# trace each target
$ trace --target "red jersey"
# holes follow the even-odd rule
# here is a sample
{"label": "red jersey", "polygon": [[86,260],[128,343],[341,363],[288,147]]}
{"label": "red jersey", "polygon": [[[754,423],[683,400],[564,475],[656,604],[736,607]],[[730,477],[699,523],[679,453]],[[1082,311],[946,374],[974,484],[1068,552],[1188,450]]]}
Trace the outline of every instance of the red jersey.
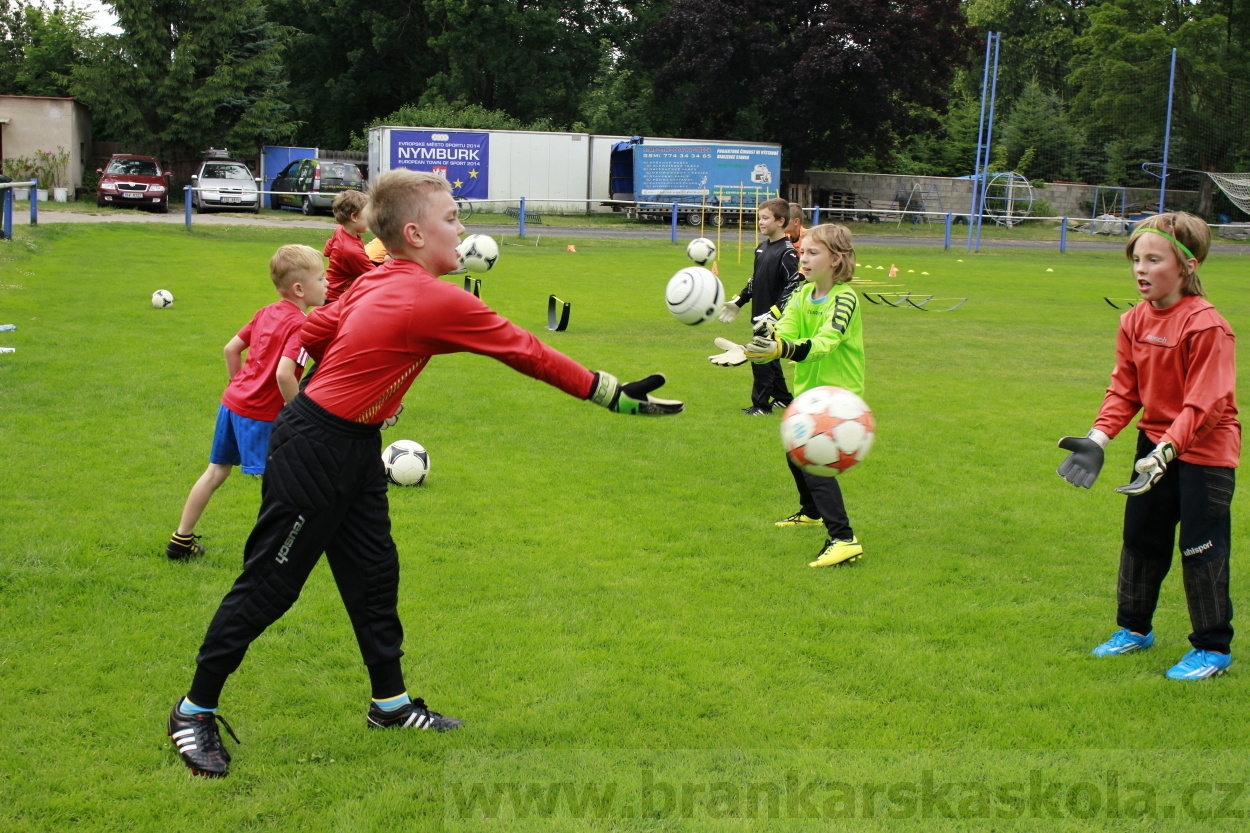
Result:
{"label": "red jersey", "polygon": [[456,352],[471,352],[495,358],[516,370],[585,400],[590,395],[594,373],[494,312],[471,293],[436,278],[413,261],[391,260],[358,279],[351,292],[332,305],[315,308],[305,320],[301,337],[307,352],[319,361],[318,369],[303,393],[335,416],[362,423],[377,423],[395,414],[402,398],[432,356]]}
{"label": "red jersey", "polygon": [[359,276],[372,269],[375,265],[365,252],[365,248],[361,238],[348,232],[340,224],[325,245],[323,253],[329,260],[326,276],[327,280],[326,303],[336,300],[352,283]]}
{"label": "red jersey", "polygon": [[1112,438],[1129,423],[1139,410],[1144,410],[1138,426],[1155,443],[1172,441],[1181,460],[1198,465],[1238,467],[1241,435],[1235,400],[1235,337],[1229,325],[1208,301],[1198,296],[1184,296],[1176,304],[1161,310],[1140,302],[1121,317],[1116,350],[1116,366],[1094,427]]}
{"label": "red jersey", "polygon": [[273,422],[285,403],[276,380],[276,372],[282,357],[292,358],[298,366],[306,365],[307,358],[300,341],[300,332],[306,318],[296,304],[283,299],[259,310],[252,319],[237,335],[248,347],[245,363],[230,381],[222,397],[222,404],[238,415],[252,419]]}

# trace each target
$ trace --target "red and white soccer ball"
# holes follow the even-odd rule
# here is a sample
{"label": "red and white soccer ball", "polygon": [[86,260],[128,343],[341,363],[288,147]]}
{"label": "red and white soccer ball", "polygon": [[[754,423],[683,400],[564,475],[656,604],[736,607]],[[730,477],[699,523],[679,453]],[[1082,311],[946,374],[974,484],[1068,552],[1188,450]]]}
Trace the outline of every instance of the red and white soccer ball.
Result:
{"label": "red and white soccer ball", "polygon": [[786,410],[781,423],[781,437],[787,454],[794,463],[807,473],[820,476],[836,476],[864,459],[873,445],[875,433],[875,421],[870,408],[860,397],[848,390],[831,386],[820,386],[807,391],[795,398]]}

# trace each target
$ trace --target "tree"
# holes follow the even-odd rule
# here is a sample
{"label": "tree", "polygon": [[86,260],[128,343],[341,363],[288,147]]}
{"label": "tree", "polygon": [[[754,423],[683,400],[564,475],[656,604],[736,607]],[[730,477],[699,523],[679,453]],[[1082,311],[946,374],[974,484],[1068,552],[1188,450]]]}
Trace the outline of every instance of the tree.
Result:
{"label": "tree", "polygon": [[[1129,171],[1161,159],[1172,47],[1178,50],[1171,142],[1171,166],[1221,172],[1250,161],[1250,29],[1232,2],[1186,4],[1160,0],[1108,0],[1089,12],[1091,25],[1087,34],[1075,41],[1079,53],[1073,58],[1070,84],[1078,91],[1073,104],[1085,132],[1099,131],[1113,138],[1106,144],[1108,161],[1120,160]],[[1211,211],[1213,194],[1210,179],[1202,178],[1199,212],[1206,214]]]}
{"label": "tree", "polygon": [[998,169],[1016,171],[1031,179],[1072,180],[1075,176],[1075,165],[1083,144],[1083,139],[1070,123],[1061,100],[1053,93],[1045,91],[1039,83],[1035,81],[1027,85],[1012,107],[1001,127],[1001,140],[997,150],[1003,154],[1003,163]]}
{"label": "tree", "polygon": [[2,0],[0,15],[0,89],[9,94],[44,96],[67,96],[71,94],[73,68],[84,61],[93,49],[94,31],[87,13],[73,6],[66,6],[59,0],[52,5],[14,5]]}
{"label": "tree", "polygon": [[281,29],[267,20],[260,0],[221,3],[210,0],[109,0],[123,33],[102,38],[97,53],[74,69],[73,92],[91,108],[97,135],[161,154],[172,160],[192,159],[210,145],[246,150],[288,138],[294,130],[286,101],[280,47]]}
{"label": "tree", "polygon": [[641,52],[660,67],[654,78],[655,88],[670,91],[662,104],[685,135],[779,141],[784,147],[793,182],[803,182],[808,165],[815,161],[836,165],[867,152],[887,158],[899,138],[934,123],[934,114],[944,110],[956,67],[967,66],[975,39],[955,0],[864,0],[854,3],[833,4],[816,0],[675,0],[666,16],[647,34]]}

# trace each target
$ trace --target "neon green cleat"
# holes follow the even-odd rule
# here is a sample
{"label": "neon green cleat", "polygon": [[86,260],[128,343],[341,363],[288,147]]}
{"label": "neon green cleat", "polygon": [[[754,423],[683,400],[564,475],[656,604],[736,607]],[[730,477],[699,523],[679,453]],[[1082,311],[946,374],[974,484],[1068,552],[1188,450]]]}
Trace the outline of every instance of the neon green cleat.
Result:
{"label": "neon green cleat", "polygon": [[854,536],[850,541],[836,540],[829,539],[815,561],[810,563],[809,567],[818,567],[837,566],[854,562],[862,558],[863,548]]}
{"label": "neon green cleat", "polygon": [[780,527],[792,527],[814,525],[818,525],[822,523],[820,518],[807,515],[801,510],[782,520],[775,522],[775,526]]}

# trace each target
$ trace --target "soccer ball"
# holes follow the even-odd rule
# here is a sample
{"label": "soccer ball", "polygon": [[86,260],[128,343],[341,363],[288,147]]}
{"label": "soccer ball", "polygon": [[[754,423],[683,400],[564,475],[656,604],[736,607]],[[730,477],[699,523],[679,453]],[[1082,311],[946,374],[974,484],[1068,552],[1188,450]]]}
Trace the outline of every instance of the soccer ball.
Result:
{"label": "soccer ball", "polygon": [[429,454],[421,444],[410,440],[397,440],[384,449],[382,457],[388,479],[392,483],[403,486],[415,486],[421,484],[428,475],[430,468]]}
{"label": "soccer ball", "polygon": [[485,272],[490,270],[495,264],[499,256],[499,249],[497,244],[491,237],[481,234],[473,234],[465,238],[457,248],[461,262],[468,271],[475,272]]}
{"label": "soccer ball", "polygon": [[784,448],[791,461],[807,473],[820,476],[836,476],[862,461],[871,449],[875,435],[875,421],[870,408],[859,396],[847,390],[831,386],[820,386],[807,391],[795,398],[786,410],[781,423],[781,435]]}
{"label": "soccer ball", "polygon": [[666,305],[670,313],[680,322],[690,325],[700,324],[714,316],[725,298],[723,287],[718,278],[708,269],[700,267],[688,267],[676,273],[667,284],[665,296]]}
{"label": "soccer ball", "polygon": [[693,240],[687,245],[687,254],[692,261],[700,266],[705,266],[714,260],[716,255],[716,246],[710,239],[701,237]]}
{"label": "soccer ball", "polygon": [[159,289],[152,294],[151,300],[153,308],[161,309],[169,307],[173,305],[174,299],[172,295],[169,291],[163,289]]}

